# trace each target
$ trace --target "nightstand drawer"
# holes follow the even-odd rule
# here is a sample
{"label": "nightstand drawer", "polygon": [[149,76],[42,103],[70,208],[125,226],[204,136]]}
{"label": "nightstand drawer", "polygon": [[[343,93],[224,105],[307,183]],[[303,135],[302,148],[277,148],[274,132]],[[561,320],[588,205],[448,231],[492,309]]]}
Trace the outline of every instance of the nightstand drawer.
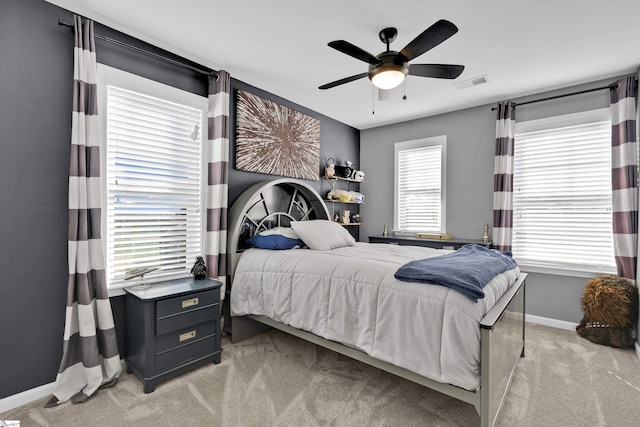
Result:
{"label": "nightstand drawer", "polygon": [[211,353],[216,350],[216,337],[214,335],[168,351],[156,355],[155,361],[156,369],[161,370],[177,365],[181,365],[191,360]]}
{"label": "nightstand drawer", "polygon": [[199,308],[216,303],[219,299],[219,289],[207,291],[168,299],[157,302],[156,311],[156,315],[158,319],[177,314],[199,309]]}
{"label": "nightstand drawer", "polygon": [[203,307],[183,313],[156,319],[156,335],[158,336],[183,329],[209,321],[218,317],[220,312],[219,304],[215,303],[215,304]]}
{"label": "nightstand drawer", "polygon": [[157,337],[156,342],[156,353],[159,354],[177,347],[191,343],[210,336],[214,336],[216,332],[215,328],[216,322],[209,320],[207,322],[173,332],[168,333]]}

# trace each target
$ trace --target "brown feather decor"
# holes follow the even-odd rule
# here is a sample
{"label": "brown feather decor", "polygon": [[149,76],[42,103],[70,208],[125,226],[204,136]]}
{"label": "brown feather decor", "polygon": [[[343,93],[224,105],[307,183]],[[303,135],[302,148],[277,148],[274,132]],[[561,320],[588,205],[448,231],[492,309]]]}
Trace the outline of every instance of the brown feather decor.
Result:
{"label": "brown feather decor", "polygon": [[600,275],[588,281],[583,292],[581,302],[584,313],[584,317],[576,329],[579,334],[592,342],[617,347],[632,347],[634,340],[633,333],[634,325],[638,317],[638,290],[634,283],[626,279],[613,275]]}

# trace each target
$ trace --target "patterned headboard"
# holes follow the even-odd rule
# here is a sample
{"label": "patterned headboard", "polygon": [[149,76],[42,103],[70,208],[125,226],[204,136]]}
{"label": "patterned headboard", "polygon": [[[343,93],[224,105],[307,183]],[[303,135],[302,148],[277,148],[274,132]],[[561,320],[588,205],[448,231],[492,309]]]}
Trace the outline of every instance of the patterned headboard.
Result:
{"label": "patterned headboard", "polygon": [[320,195],[305,182],[293,179],[277,179],[258,183],[250,187],[241,194],[230,209],[228,215],[227,257],[228,271],[231,284],[236,265],[242,253],[247,247],[243,244],[248,238],[264,230],[279,226],[285,227],[289,226],[291,221],[299,221],[315,219],[330,219],[330,214]]}

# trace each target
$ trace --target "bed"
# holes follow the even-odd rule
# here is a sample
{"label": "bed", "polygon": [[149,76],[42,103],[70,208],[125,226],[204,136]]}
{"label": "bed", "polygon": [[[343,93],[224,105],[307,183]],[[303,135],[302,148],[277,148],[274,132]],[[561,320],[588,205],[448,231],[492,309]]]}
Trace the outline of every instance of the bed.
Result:
{"label": "bed", "polygon": [[295,249],[273,250],[250,248],[244,243],[250,238],[275,228],[293,226],[300,231],[305,231],[304,242],[311,238],[307,233],[311,225],[329,225],[329,213],[321,197],[303,181],[279,179],[256,184],[242,194],[229,211],[228,259],[231,285],[227,293],[226,327],[235,343],[271,328],[276,328],[474,405],[479,414],[482,427],[494,424],[507,391],[518,359],[524,355],[524,297],[526,276],[516,267],[496,275],[485,287],[485,297],[476,301],[456,291],[441,286],[396,280],[393,272],[411,260],[436,257],[445,253],[431,248],[361,243],[332,245],[330,250]]}

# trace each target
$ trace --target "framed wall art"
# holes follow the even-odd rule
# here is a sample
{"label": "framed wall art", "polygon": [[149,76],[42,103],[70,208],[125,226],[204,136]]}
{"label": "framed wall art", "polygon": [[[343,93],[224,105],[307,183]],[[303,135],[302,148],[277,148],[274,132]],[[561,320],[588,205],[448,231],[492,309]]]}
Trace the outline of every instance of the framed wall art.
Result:
{"label": "framed wall art", "polygon": [[320,121],[302,113],[239,89],[237,93],[236,106],[236,151],[235,162],[237,170],[311,180],[319,180]]}

